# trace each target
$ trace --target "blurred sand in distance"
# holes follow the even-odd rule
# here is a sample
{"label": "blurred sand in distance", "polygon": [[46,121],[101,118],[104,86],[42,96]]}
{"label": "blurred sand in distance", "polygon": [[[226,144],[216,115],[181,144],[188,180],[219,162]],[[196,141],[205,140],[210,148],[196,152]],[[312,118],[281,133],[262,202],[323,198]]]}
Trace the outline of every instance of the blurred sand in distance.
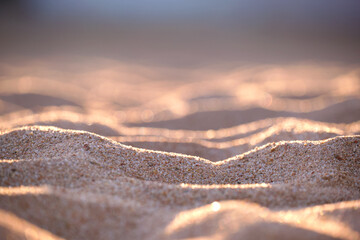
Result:
{"label": "blurred sand in distance", "polygon": [[125,63],[105,58],[80,59],[76,62],[67,62],[66,58],[48,59],[0,63],[0,239],[11,239],[281,239],[360,239],[360,69],[358,65],[308,62],[285,65],[250,65],[239,68],[229,67],[179,68]]}

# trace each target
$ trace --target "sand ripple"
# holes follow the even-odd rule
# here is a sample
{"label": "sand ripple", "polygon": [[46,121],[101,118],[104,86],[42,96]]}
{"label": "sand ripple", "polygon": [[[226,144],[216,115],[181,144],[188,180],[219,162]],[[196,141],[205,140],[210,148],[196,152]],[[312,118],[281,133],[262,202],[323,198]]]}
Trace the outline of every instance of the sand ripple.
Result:
{"label": "sand ripple", "polygon": [[360,239],[360,94],[359,68],[330,65],[265,66],[244,68],[223,72],[194,70],[186,73],[180,70],[148,68],[141,66],[131,66],[108,60],[92,60],[97,69],[88,69],[83,66],[71,66],[72,71],[62,71],[69,68],[64,62],[25,63],[20,66],[1,65],[0,88],[0,238],[21,239],[279,239]]}

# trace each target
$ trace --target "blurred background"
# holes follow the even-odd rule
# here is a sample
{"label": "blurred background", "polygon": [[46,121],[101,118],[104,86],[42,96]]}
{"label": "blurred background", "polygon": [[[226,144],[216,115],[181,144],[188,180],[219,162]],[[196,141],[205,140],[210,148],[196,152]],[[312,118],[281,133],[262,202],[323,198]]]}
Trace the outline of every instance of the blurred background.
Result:
{"label": "blurred background", "polygon": [[252,149],[265,143],[283,140],[318,140],[340,135],[359,134],[360,126],[360,0],[174,0],[2,0],[0,6],[0,131],[26,125],[47,125],[68,129],[87,130],[132,146],[201,156],[213,160],[221,160]]}
{"label": "blurred background", "polygon": [[247,64],[280,64],[304,61],[326,61],[350,64],[358,63],[360,59],[360,0],[305,0],[299,1],[277,0],[239,0],[235,1],[197,0],[119,0],[80,0],[76,1],[66,0],[3,0],[0,6],[0,55],[2,60],[20,57],[38,58],[64,55],[107,58],[147,65],[161,65],[184,68],[204,67],[232,67]]}
{"label": "blurred background", "polygon": [[[96,112],[96,116],[105,114],[96,111],[102,111],[111,116],[115,116],[115,122],[125,123],[129,126],[142,126],[190,129],[218,129],[267,118],[295,116],[315,120],[335,122],[351,122],[359,119],[352,113],[359,108],[358,99],[360,91],[360,0],[304,0],[300,1],[278,0],[240,0],[234,1],[194,0],[76,0],[5,0],[0,3],[0,114],[30,110],[29,116],[34,112],[67,111],[70,106],[72,112],[82,113]],[[332,117],[315,113],[310,116],[298,113],[322,110],[332,112]],[[223,116],[213,124],[203,125],[210,115]],[[337,111],[325,110],[335,104],[340,104]],[[345,108],[349,104],[348,114],[340,114]],[[241,112],[253,108],[256,113]],[[187,117],[192,120],[182,122]]]}

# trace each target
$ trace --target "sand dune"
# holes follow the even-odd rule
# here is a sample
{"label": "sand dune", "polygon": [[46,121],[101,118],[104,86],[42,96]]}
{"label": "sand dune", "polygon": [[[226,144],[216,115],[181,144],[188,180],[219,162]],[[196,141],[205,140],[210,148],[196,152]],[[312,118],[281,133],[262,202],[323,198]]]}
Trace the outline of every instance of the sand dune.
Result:
{"label": "sand dune", "polygon": [[[59,236],[70,237],[64,233],[66,226],[58,227],[59,220],[51,221],[46,220],[57,207],[64,206],[63,213],[55,218],[63,219],[69,228],[68,234],[76,234],[70,230],[81,225],[81,219],[88,214],[101,215],[112,222],[98,229],[94,235],[86,231],[73,236],[92,238],[100,237],[101,232],[106,229],[117,237],[115,229],[122,225],[121,237],[131,238],[142,225],[137,225],[135,217],[143,214],[152,215],[146,211],[166,212],[169,206],[188,209],[203,204],[230,199],[246,200],[271,208],[297,207],[359,199],[360,195],[358,178],[360,166],[358,160],[360,156],[359,146],[360,136],[346,137],[338,137],[322,141],[303,141],[271,143],[241,155],[215,163],[197,157],[145,150],[129,147],[92,134],[44,127],[31,127],[6,132],[1,135],[2,199],[2,208],[14,212],[29,221],[35,222],[43,228],[62,232]],[[89,205],[98,204],[105,201],[109,206],[101,210],[90,206],[89,213],[73,213]],[[144,227],[145,234],[150,234],[153,229]],[[289,231],[294,234],[290,227],[283,226],[283,231]],[[129,203],[135,209],[133,215],[128,208]],[[70,220],[71,214],[81,214],[77,218]],[[348,230],[354,236],[358,236],[352,229]],[[163,224],[158,231],[163,234]],[[35,219],[31,212],[38,212]],[[227,219],[219,213],[217,217]],[[172,228],[172,222],[166,229]],[[151,210],[145,205],[152,205]],[[120,214],[109,217],[116,212]],[[269,219],[267,224],[273,225]],[[335,224],[329,221],[325,224]],[[177,234],[177,230],[171,233]]]}
{"label": "sand dune", "polygon": [[67,65],[65,60],[52,60],[45,62],[24,62],[20,65],[0,64],[0,192],[0,239],[234,239],[360,239],[360,110],[360,88],[359,67],[309,64],[290,66],[257,66],[228,70],[176,69],[124,64],[112,60],[86,59],[87,64]]}

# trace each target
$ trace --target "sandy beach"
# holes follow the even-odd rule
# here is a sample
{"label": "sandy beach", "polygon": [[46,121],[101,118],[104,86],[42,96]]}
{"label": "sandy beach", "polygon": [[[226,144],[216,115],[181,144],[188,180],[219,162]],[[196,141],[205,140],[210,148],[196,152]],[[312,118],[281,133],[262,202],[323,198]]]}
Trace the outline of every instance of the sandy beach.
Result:
{"label": "sandy beach", "polygon": [[63,59],[51,59],[47,61],[22,60],[21,64],[1,63],[0,69],[0,239],[349,239],[360,239],[360,70],[358,66],[312,63],[281,65],[260,65],[226,69],[180,69],[168,67],[148,67],[106,59],[88,59],[69,64]]}

